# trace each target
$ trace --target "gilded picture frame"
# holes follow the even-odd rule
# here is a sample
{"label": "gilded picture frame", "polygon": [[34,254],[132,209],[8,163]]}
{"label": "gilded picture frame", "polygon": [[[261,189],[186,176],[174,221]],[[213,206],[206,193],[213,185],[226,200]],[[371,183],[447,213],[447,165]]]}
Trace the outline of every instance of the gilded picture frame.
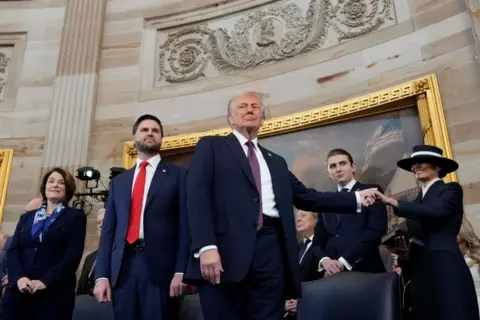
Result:
{"label": "gilded picture frame", "polygon": [[9,181],[10,174],[12,166],[13,156],[13,149],[0,149],[0,223],[3,219],[3,213],[5,205],[8,185]]}
{"label": "gilded picture frame", "polygon": [[[449,158],[453,157],[437,78],[435,74],[430,74],[389,88],[340,102],[309,110],[267,120],[259,131],[259,138],[273,136],[351,120],[389,112],[406,108],[416,105],[418,112],[424,143],[438,146],[444,150],[444,156]],[[173,136],[168,136],[163,139],[162,150],[162,155],[172,155],[192,151],[201,137],[209,135],[228,135],[231,131],[231,127]],[[132,141],[125,141],[123,151],[123,167],[130,168],[136,163],[136,151]],[[451,173],[444,178],[445,182],[457,181],[456,173]]]}

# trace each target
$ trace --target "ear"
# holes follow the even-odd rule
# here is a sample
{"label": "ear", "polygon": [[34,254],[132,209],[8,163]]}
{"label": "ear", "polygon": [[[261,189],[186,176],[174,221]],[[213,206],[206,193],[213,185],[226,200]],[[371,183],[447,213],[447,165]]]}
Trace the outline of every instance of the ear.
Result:
{"label": "ear", "polygon": [[228,121],[231,126],[233,123],[233,118],[230,113],[228,116]]}

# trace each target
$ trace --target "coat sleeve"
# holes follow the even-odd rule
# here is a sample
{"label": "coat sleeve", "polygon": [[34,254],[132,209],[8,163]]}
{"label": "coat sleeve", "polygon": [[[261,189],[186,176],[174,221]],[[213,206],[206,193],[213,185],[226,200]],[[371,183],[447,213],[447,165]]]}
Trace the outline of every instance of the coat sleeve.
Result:
{"label": "coat sleeve", "polygon": [[463,197],[463,189],[457,182],[446,184],[444,188],[440,193],[436,201],[424,204],[402,201],[398,201],[398,207],[394,209],[395,214],[400,217],[410,218],[416,220],[427,220],[444,218],[451,215],[462,213]]}
{"label": "coat sleeve", "polygon": [[26,275],[22,262],[21,257],[23,250],[20,239],[22,231],[25,223],[27,214],[23,214],[20,218],[17,224],[15,232],[12,237],[12,241],[8,249],[7,254],[7,266],[9,281],[9,285],[15,286],[18,280]]}
{"label": "coat sleeve", "polygon": [[190,252],[190,237],[189,232],[187,212],[186,201],[186,170],[182,169],[179,175],[178,181],[179,195],[179,201],[178,205],[179,209],[179,243],[177,256],[176,269],[176,273],[184,273],[186,269]]}
{"label": "coat sleeve", "polygon": [[99,247],[97,255],[97,262],[95,272],[95,279],[102,278],[110,279],[111,261],[112,250],[114,242],[115,235],[117,222],[117,217],[114,198],[115,198],[115,190],[116,182],[114,179],[111,187],[107,203],[107,207],[105,211],[104,221],[103,221],[101,234],[99,243]]}
{"label": "coat sleeve", "polygon": [[312,245],[311,247],[314,258],[319,262],[323,258],[328,256],[325,251],[325,247],[327,242],[328,236],[325,224],[323,218],[323,214],[318,214],[317,225],[316,223],[314,234]]}
{"label": "coat sleeve", "polygon": [[214,164],[213,145],[211,137],[203,137],[197,144],[188,171],[186,182],[186,198],[189,228],[192,243],[191,250],[193,253],[198,251],[205,246],[216,245],[216,239],[214,229],[213,197],[212,193],[214,176]]}
{"label": "coat sleeve", "polygon": [[296,208],[307,211],[314,212],[332,212],[350,214],[356,213],[357,209],[357,202],[355,194],[352,192],[345,193],[337,192],[320,192],[310,188],[306,188],[295,176],[293,173],[289,172],[292,191],[293,193],[293,203]]}
{"label": "coat sleeve", "polygon": [[68,249],[65,255],[58,261],[56,265],[52,268],[42,277],[39,280],[43,282],[47,288],[55,287],[59,284],[70,274],[76,271],[80,263],[83,254],[86,234],[86,215],[78,210],[73,218],[71,235],[70,236],[68,245]]}

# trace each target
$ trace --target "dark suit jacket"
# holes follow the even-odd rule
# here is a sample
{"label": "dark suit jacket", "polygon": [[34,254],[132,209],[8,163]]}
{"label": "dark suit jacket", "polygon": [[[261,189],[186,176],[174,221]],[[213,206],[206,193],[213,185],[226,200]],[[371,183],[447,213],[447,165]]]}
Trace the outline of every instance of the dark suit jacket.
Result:
{"label": "dark suit jacket", "polygon": [[319,258],[313,249],[313,244],[306,250],[302,260],[300,262],[300,278],[301,282],[305,282],[312,281],[322,278],[322,273],[318,271]]}
{"label": "dark suit jacket", "polygon": [[[313,244],[318,252],[319,258],[328,257],[335,259],[342,257],[352,266],[352,270],[356,271],[371,272],[385,272],[385,268],[379,252],[379,248],[382,236],[386,233],[388,225],[388,219],[385,205],[378,203],[367,208],[362,206],[362,214],[338,216],[338,225],[335,219],[335,215],[330,213],[322,213],[318,220],[314,237]],[[378,188],[379,192],[384,192],[380,186],[371,184],[364,184],[357,182],[351,190],[351,192],[371,188]]]}
{"label": "dark suit jacket", "polygon": [[7,260],[7,256],[8,248],[10,247],[13,237],[9,237],[5,242],[3,249],[0,253],[0,281],[7,273],[8,275]]}
{"label": "dark suit jacket", "polygon": [[59,289],[64,289],[74,294],[76,281],[76,272],[83,253],[86,230],[86,216],[84,212],[79,210],[67,207],[53,223],[44,237],[43,242],[40,243],[33,240],[31,233],[32,226],[36,211],[31,211],[26,213],[21,216],[16,228],[11,244],[8,250],[8,263],[9,286],[16,287],[17,281],[23,277],[42,281],[50,290]]}
{"label": "dark suit jacket", "polygon": [[396,215],[407,218],[407,223],[412,234],[423,243],[424,247],[419,246],[414,252],[410,251],[410,257],[408,277],[411,281],[409,292],[413,311],[416,317],[436,319],[443,319],[456,317],[460,319],[478,319],[479,314],[476,293],[472,277],[456,241],[463,217],[463,191],[461,186],[455,182],[446,184],[441,180],[432,184],[423,198],[421,192],[414,202],[398,201],[398,206],[395,210]]}
{"label": "dark suit jacket", "polygon": [[[189,251],[189,243],[188,226],[185,202],[185,179],[186,169],[167,162],[162,159],[156,169],[148,193],[144,211],[144,226],[145,248],[148,259],[151,280],[160,285],[169,285],[175,272],[185,272]],[[109,278],[111,286],[115,288],[122,263],[130,214],[132,188],[135,166],[113,179],[103,224],[99,247],[95,274],[95,278]]]}
{"label": "dark suit jacket", "polygon": [[[203,280],[198,260],[192,255],[206,245],[214,245],[218,247],[224,271],[221,276],[221,282],[240,282],[246,277],[252,259],[257,232],[257,223],[259,208],[259,196],[245,152],[236,137],[232,134],[225,137],[215,136],[203,137],[198,143],[192,158],[187,179],[187,203],[192,244],[190,258],[186,276],[194,285]],[[300,274],[298,256],[298,248],[293,210],[293,206],[308,211],[319,211],[330,210],[340,212],[355,212],[356,200],[354,194],[322,193],[307,188],[290,172],[284,159],[271,151],[259,146],[271,174],[274,195],[284,233],[286,251],[293,284],[290,295],[297,296],[300,292]]]}
{"label": "dark suit jacket", "polygon": [[79,280],[78,282],[76,294],[78,295],[87,294],[92,294],[94,287],[94,276],[95,276],[93,268],[96,260],[98,250],[93,251],[93,252],[86,256]]}

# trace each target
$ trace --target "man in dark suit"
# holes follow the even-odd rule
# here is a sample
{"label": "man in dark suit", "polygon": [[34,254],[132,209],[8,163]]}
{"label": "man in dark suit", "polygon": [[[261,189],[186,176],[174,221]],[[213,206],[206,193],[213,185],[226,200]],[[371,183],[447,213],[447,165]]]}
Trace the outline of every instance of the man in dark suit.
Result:
{"label": "man in dark suit", "polygon": [[[86,256],[81,272],[81,274],[78,281],[76,294],[79,295],[87,294],[91,295],[93,292],[95,281],[95,273],[96,261],[98,250],[97,249]],[[97,232],[100,237],[101,233],[105,212],[105,209],[103,208],[97,212]]]}
{"label": "man in dark suit", "polygon": [[96,267],[96,281],[94,294],[100,302],[113,302],[115,318],[129,320],[166,319],[168,296],[178,296],[184,291],[183,277],[189,253],[189,242],[188,227],[185,203],[185,169],[169,163],[160,158],[159,152],[163,135],[163,129],[159,119],[151,115],[143,115],[137,119],[133,127],[133,138],[137,151],[137,165],[113,179],[102,229]]}
{"label": "man in dark suit", "polygon": [[[297,232],[301,235],[302,239],[300,243],[299,250],[300,276],[301,282],[313,281],[321,278],[322,273],[318,271],[318,266],[319,260],[312,248],[315,228],[318,220],[318,214],[314,212],[308,212],[300,210],[297,210],[295,214]],[[286,301],[285,306],[285,310],[288,315],[287,319],[296,319],[295,315],[297,307],[297,299],[291,299]]]}
{"label": "man in dark suit", "polygon": [[[322,213],[317,224],[314,240],[314,247],[320,258],[320,265],[319,270],[325,271],[325,276],[330,276],[341,271],[386,272],[379,250],[382,236],[387,232],[387,213],[385,205],[378,203],[367,208],[362,208],[361,214],[353,215]],[[356,167],[350,153],[342,149],[333,149],[328,153],[326,162],[329,175],[337,185],[339,193],[350,192],[372,188],[383,189],[378,185],[367,185],[356,181],[354,177]]]}
{"label": "man in dark suit", "polygon": [[247,92],[231,99],[228,105],[228,120],[234,132],[227,136],[210,136],[200,139],[193,154],[187,178],[187,200],[192,246],[186,277],[192,284],[200,286],[199,291],[205,320],[225,320],[282,319],[285,301],[300,296],[300,278],[297,243],[293,207],[314,212],[329,211],[354,213],[357,208],[360,212],[362,202],[367,205],[373,202],[374,189],[362,191],[353,194],[333,193],[321,193],[305,187],[289,170],[284,158],[258,145],[257,134],[264,120],[264,106],[259,93]]}

